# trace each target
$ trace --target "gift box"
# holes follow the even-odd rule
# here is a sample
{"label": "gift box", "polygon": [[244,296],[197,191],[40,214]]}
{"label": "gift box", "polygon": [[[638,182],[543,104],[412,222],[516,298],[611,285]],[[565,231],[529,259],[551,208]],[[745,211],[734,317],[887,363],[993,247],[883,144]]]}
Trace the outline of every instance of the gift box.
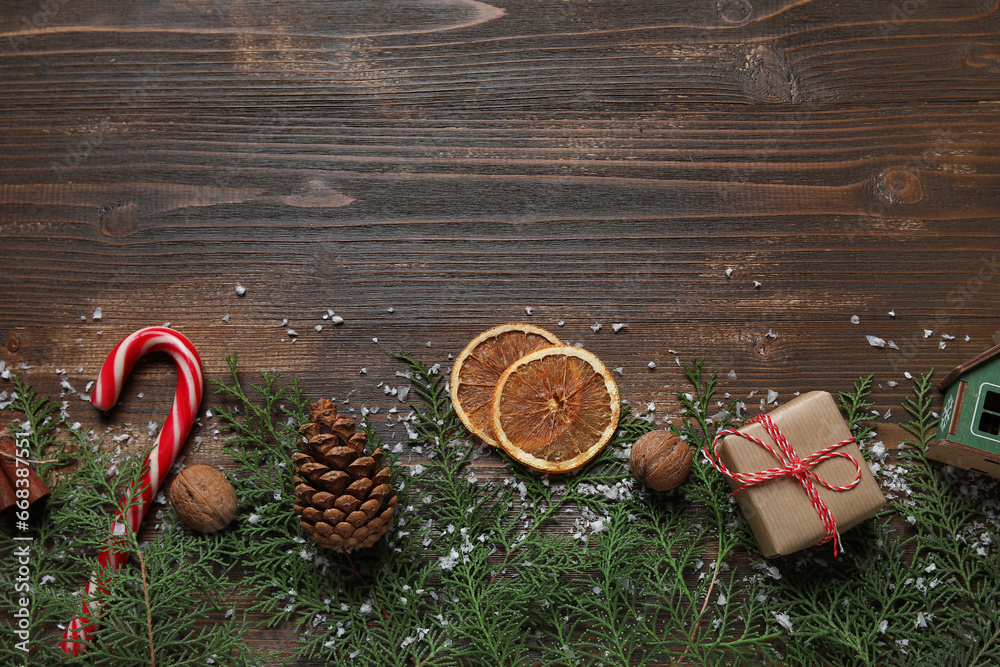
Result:
{"label": "gift box", "polygon": [[789,554],[810,546],[833,541],[835,556],[839,547],[839,535],[877,512],[885,501],[879,485],[872,475],[832,395],[827,392],[815,391],[803,395],[752,421],[739,430],[720,431],[713,446],[715,458],[706,451],[711,462],[730,479],[735,494],[765,557]]}

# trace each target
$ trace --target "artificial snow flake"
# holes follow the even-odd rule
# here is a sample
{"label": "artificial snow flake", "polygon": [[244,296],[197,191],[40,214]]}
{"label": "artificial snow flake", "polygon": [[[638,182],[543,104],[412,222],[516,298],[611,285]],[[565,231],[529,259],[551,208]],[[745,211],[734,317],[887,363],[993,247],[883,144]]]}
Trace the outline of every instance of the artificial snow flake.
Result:
{"label": "artificial snow flake", "polygon": [[778,623],[790,633],[793,633],[793,625],[791,620],[789,614],[785,613],[780,613],[772,611],[771,613],[775,618]]}
{"label": "artificial snow flake", "polygon": [[884,348],[886,344],[885,340],[879,337],[871,335],[866,335],[866,338],[869,344],[874,347]]}
{"label": "artificial snow flake", "polygon": [[763,284],[759,281],[755,280],[754,279],[753,284],[754,289],[759,289],[762,285]]}
{"label": "artificial snow flake", "polygon": [[594,323],[590,328],[596,333],[600,331],[603,327],[600,323]]}
{"label": "artificial snow flake", "polygon": [[924,329],[923,332],[923,336],[925,339],[930,337],[933,333],[933,330]]}
{"label": "artificial snow flake", "polygon": [[617,333],[618,332],[622,329],[628,327],[628,323],[614,323],[613,322],[612,327],[613,332]]}
{"label": "artificial snow flake", "polygon": [[239,283],[238,282],[235,286],[235,293],[240,297],[244,296],[247,290]]}
{"label": "artificial snow flake", "polygon": [[732,268],[728,268],[725,270],[725,274],[727,278],[731,278],[733,271],[733,269]]}
{"label": "artificial snow flake", "polygon": [[533,307],[527,306],[524,309],[526,314],[530,316],[532,316],[533,315],[532,308]]}
{"label": "artificial snow flake", "polygon": [[887,620],[883,620],[879,623],[878,627],[878,631],[882,634],[886,634],[888,626],[888,622]]}
{"label": "artificial snow flake", "polygon": [[460,555],[457,550],[451,549],[449,554],[438,558],[440,568],[443,570],[452,571],[458,563],[460,559]]}
{"label": "artificial snow flake", "polygon": [[96,307],[92,317],[93,320],[101,320],[102,318],[102,309],[99,305],[98,307]]}
{"label": "artificial snow flake", "polygon": [[323,326],[321,325],[316,325],[315,324],[314,329],[316,332],[320,332],[323,330]]}
{"label": "artificial snow flake", "polygon": [[330,318],[331,323],[335,325],[340,325],[344,323],[344,319],[340,316],[339,315],[335,315]]}
{"label": "artificial snow flake", "polygon": [[851,319],[850,320],[852,324],[856,325],[860,324],[860,319],[858,315],[852,315]]}
{"label": "artificial snow flake", "polygon": [[647,367],[651,369],[655,369],[656,367],[656,365],[654,361],[650,361],[647,365]]}
{"label": "artificial snow flake", "polygon": [[228,325],[230,322],[230,316],[228,313],[221,318],[223,322],[227,323]]}

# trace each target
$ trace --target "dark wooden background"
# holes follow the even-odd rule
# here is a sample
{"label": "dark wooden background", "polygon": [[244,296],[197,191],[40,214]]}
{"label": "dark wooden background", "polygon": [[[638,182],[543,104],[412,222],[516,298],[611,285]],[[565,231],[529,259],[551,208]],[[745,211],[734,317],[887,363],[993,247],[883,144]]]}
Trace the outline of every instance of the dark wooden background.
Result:
{"label": "dark wooden background", "polygon": [[[0,359],[43,392],[59,394],[61,379],[82,393],[115,342],[137,328],[169,322],[196,342],[210,377],[224,374],[226,353],[239,350],[243,368],[297,373],[317,395],[351,396],[356,408],[399,405],[378,384],[401,384],[391,352],[406,350],[443,366],[475,333],[503,321],[530,320],[588,348],[624,373],[618,378],[623,399],[673,417],[684,376],[674,361],[706,356],[711,367],[737,374],[721,386],[754,406],[770,388],[785,402],[795,391],[847,389],[858,376],[874,373],[880,424],[899,421],[907,372],[946,371],[991,345],[1000,294],[1000,56],[998,0],[839,2],[831,0],[499,0],[357,0],[5,0],[0,15]],[[120,408],[104,419],[72,392],[65,397],[74,421],[138,433],[136,447],[148,447],[147,422],[162,423],[174,388],[163,361],[140,364]],[[187,463],[220,461],[215,419],[204,419]],[[900,351],[869,346],[868,334],[894,341]],[[337,327],[320,318],[329,308],[345,320]]]}

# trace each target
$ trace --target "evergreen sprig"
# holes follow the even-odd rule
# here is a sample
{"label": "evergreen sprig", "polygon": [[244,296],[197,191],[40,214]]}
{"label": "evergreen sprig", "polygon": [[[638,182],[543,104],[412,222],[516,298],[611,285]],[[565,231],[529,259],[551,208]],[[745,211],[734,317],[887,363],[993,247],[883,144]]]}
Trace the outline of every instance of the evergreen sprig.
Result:
{"label": "evergreen sprig", "polygon": [[[96,596],[104,602],[99,632],[82,657],[68,658],[59,649],[63,626],[81,614],[86,581],[97,567],[96,554],[108,545],[111,524],[122,490],[135,487],[142,473],[142,457],[124,457],[99,443],[94,432],[66,426],[47,399],[38,397],[26,384],[16,380],[17,401],[11,405],[22,414],[20,432],[28,438],[32,452],[55,453],[56,465],[73,464],[59,479],[47,474],[52,493],[44,512],[34,510],[28,534],[31,538],[27,581],[31,602],[26,629],[6,613],[0,623],[0,665],[37,665],[96,664],[120,667],[151,664],[154,657],[158,665],[204,665],[206,657],[215,656],[214,665],[255,665],[260,657],[244,643],[245,626],[241,617],[206,623],[208,616],[223,613],[223,596],[230,581],[232,554],[223,540],[194,537],[182,530],[172,512],[162,521],[163,531],[154,541],[141,544],[133,532],[116,538],[115,548],[128,553],[131,560],[118,570],[99,573],[107,592]],[[18,568],[4,567],[0,569],[0,605],[11,610],[16,608]],[[26,534],[6,527],[0,532],[0,560],[9,564],[26,542],[15,539]],[[27,645],[19,645],[18,629],[28,630]],[[138,556],[147,570],[143,578]]]}
{"label": "evergreen sprig", "polygon": [[[191,535],[166,508],[151,514],[161,534],[145,545],[130,535],[123,546],[133,557],[109,582],[110,599],[97,640],[79,664],[165,664],[322,664],[383,666],[671,664],[988,665],[1000,662],[1000,569],[992,557],[999,535],[989,519],[997,484],[978,475],[940,466],[923,455],[936,430],[930,374],[915,378],[913,396],[904,402],[909,437],[891,457],[870,422],[872,377],[861,378],[838,399],[890,501],[885,511],[843,535],[846,554],[833,560],[822,547],[775,559],[762,559],[726,480],[697,452],[690,476],[678,491],[656,492],[637,486],[624,462],[633,441],[656,426],[625,411],[616,436],[603,452],[579,472],[561,477],[544,476],[473,440],[455,415],[442,367],[400,354],[411,389],[410,415],[394,417],[410,434],[406,442],[389,448],[372,422],[363,422],[371,443],[387,452],[399,498],[397,522],[375,547],[347,556],[321,549],[304,535],[293,512],[292,454],[311,399],[298,381],[265,371],[245,381],[233,354],[228,378],[212,381],[223,405],[214,408],[230,438],[224,447],[235,465],[231,477],[240,502],[239,519],[214,536]],[[80,590],[106,535],[118,495],[140,473],[140,459],[117,456],[90,431],[66,427],[50,403],[19,382],[15,404],[37,453],[55,461],[42,471],[51,479],[61,471],[47,512],[33,518],[31,664],[66,664],[58,650],[59,628],[80,610]],[[720,429],[737,426],[742,405],[716,401],[718,377],[697,360],[684,369],[689,384],[676,394],[684,412],[669,426],[699,453]],[[289,650],[253,649],[252,629],[278,626],[301,637]],[[0,663],[22,664],[10,620],[0,619]],[[9,569],[0,569],[0,603],[10,605],[14,583]],[[11,531],[0,531],[0,557],[8,559],[14,547]]]}

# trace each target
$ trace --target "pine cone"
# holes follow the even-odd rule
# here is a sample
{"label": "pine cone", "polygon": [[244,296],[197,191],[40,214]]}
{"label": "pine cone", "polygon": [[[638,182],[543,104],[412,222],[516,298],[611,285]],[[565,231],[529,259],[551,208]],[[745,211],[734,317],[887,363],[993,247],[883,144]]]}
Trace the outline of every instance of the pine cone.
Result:
{"label": "pine cone", "polygon": [[339,414],[333,402],[322,398],[310,406],[310,422],[298,428],[303,437],[299,444],[300,450],[291,456],[299,474],[294,478],[296,499],[294,509],[307,536],[326,548],[347,552],[371,546],[387,531],[392,522],[398,499],[390,483],[389,467],[380,468],[383,453],[377,448],[370,456],[364,455],[368,437],[365,431],[355,431],[354,421]]}

